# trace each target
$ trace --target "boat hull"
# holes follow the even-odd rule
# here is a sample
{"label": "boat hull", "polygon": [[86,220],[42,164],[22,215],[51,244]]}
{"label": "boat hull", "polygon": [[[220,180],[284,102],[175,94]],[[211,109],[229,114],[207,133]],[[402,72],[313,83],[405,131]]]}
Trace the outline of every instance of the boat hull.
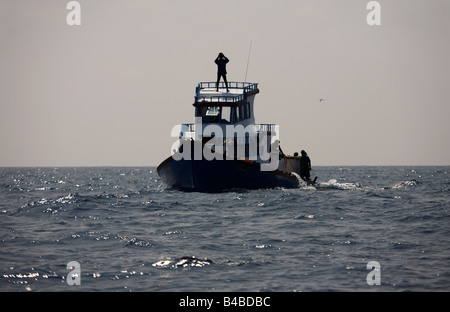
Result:
{"label": "boat hull", "polygon": [[295,188],[299,187],[299,181],[295,176],[278,171],[261,171],[258,164],[243,160],[187,160],[183,159],[179,160],[174,160],[171,156],[158,166],[157,170],[159,175],[168,188],[186,191],[215,192],[225,191],[235,189],[256,189],[281,187],[286,188]]}

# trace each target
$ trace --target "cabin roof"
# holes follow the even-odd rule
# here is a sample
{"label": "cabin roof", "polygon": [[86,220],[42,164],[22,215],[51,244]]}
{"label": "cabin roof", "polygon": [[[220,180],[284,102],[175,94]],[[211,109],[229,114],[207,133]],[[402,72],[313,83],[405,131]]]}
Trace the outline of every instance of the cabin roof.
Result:
{"label": "cabin roof", "polygon": [[201,106],[237,106],[246,102],[247,97],[259,93],[258,85],[257,83],[237,82],[229,82],[228,87],[229,91],[227,92],[224,82],[220,82],[218,91],[216,91],[216,82],[200,82],[196,89],[195,101],[193,105],[196,107]]}

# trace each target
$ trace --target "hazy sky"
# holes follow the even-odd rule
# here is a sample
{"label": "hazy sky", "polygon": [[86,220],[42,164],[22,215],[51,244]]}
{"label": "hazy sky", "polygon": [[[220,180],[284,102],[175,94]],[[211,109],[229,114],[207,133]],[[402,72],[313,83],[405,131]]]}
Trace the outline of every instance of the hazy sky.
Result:
{"label": "hazy sky", "polygon": [[177,124],[193,122],[193,103],[196,84],[201,81],[215,81],[216,65],[212,62],[220,51],[229,57],[228,81],[244,81],[250,41],[252,45],[247,81],[259,82],[260,91],[255,100],[255,115],[257,122],[279,124],[282,149],[288,154],[305,149],[310,154],[313,165],[450,165],[450,0],[381,0],[381,26],[369,26],[366,21],[368,0],[169,0],[81,0],[81,26],[69,26],[66,21],[68,0],[0,0],[0,166],[156,166],[167,157],[176,138],[171,137],[171,128]]}

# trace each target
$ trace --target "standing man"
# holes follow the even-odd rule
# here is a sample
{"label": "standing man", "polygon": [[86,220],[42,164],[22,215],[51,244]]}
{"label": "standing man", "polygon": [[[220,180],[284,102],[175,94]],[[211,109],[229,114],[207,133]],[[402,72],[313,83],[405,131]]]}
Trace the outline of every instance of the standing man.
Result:
{"label": "standing man", "polygon": [[226,76],[227,72],[226,69],[226,65],[229,61],[230,60],[226,57],[225,57],[223,53],[219,53],[218,57],[215,60],[216,65],[217,63],[218,69],[217,76],[216,91],[218,91],[220,79],[222,76],[226,86],[227,92],[229,92],[228,88],[228,84]]}
{"label": "standing man", "polygon": [[310,159],[306,152],[303,149],[301,152],[302,157],[301,155],[300,160],[300,176],[303,180],[308,181],[310,181],[310,177],[311,163]]}

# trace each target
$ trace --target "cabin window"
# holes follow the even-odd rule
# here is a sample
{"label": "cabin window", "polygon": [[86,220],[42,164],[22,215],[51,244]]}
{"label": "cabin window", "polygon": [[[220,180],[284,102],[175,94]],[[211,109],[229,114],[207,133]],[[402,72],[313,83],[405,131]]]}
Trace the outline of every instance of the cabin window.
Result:
{"label": "cabin window", "polygon": [[220,107],[215,106],[212,106],[208,107],[198,107],[196,116],[202,118],[202,122],[209,123],[219,122],[220,109]]}
{"label": "cabin window", "polygon": [[212,107],[208,107],[206,112],[206,116],[219,116],[220,108],[216,106],[210,106]]}
{"label": "cabin window", "polygon": [[245,118],[250,118],[251,116],[250,108],[250,104],[248,101],[245,106]]}
{"label": "cabin window", "polygon": [[236,121],[237,121],[241,120],[241,116],[239,108],[240,107],[236,107]]}
{"label": "cabin window", "polygon": [[230,122],[231,120],[231,107],[227,106],[223,106],[221,110],[221,122]]}
{"label": "cabin window", "polygon": [[196,110],[196,117],[200,117],[202,118],[202,122],[207,123],[215,123],[222,122],[227,123],[231,122],[232,119],[231,114],[232,112],[231,107],[227,106],[211,106],[209,107],[197,107]]}

